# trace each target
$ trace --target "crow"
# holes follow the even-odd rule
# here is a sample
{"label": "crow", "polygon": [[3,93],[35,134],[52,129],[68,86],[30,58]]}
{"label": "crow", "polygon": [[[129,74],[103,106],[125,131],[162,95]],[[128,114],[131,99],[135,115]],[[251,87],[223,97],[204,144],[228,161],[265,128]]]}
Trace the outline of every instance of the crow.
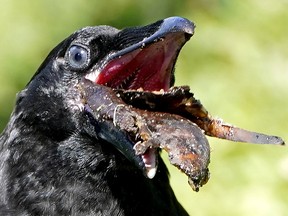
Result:
{"label": "crow", "polygon": [[126,137],[120,137],[113,125],[97,131],[91,124],[91,120],[86,115],[78,85],[81,80],[88,80],[96,84],[116,89],[141,89],[149,91],[168,90],[174,83],[174,68],[179,53],[182,47],[194,33],[194,23],[182,17],[170,17],[145,26],[131,27],[120,30],[106,25],[82,28],[64,40],[52,50],[23,90],[18,93],[15,107],[9,122],[0,137],[0,215],[119,215],[189,215],[177,200],[169,183],[169,173],[157,150],[148,150],[141,156],[135,155],[131,141]]}

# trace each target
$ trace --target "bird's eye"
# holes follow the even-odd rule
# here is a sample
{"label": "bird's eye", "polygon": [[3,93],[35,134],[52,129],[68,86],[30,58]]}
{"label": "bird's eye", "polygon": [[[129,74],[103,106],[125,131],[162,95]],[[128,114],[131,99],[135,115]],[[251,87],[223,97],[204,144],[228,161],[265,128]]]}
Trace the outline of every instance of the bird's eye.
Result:
{"label": "bird's eye", "polygon": [[82,68],[88,65],[89,59],[89,54],[87,50],[83,47],[75,45],[74,45],[70,47],[68,53],[68,59],[70,66],[71,66],[78,69]]}

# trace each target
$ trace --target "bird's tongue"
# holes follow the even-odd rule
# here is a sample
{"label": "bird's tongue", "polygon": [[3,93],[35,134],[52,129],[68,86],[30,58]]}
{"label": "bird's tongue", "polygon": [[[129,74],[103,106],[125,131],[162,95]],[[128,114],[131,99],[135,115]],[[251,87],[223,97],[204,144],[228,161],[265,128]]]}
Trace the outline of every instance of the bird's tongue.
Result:
{"label": "bird's tongue", "polygon": [[146,173],[147,177],[151,179],[154,178],[155,175],[157,170],[157,155],[158,155],[155,148],[148,148],[144,154],[142,154],[142,159],[145,165],[146,171]]}

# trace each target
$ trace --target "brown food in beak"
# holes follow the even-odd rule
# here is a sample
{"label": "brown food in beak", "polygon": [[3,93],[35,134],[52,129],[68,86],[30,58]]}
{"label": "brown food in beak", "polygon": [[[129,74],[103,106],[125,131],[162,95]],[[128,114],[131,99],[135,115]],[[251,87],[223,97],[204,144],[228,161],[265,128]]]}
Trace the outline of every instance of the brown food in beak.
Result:
{"label": "brown food in beak", "polygon": [[171,113],[179,115],[190,120],[199,126],[205,133],[207,135],[228,140],[239,142],[245,142],[259,144],[268,144],[285,145],[284,141],[279,137],[275,136],[271,136],[255,132],[248,131],[234,126],[228,123],[223,122],[223,120],[213,118],[204,107],[199,100],[195,99],[188,86],[182,86],[178,87],[172,87],[166,92],[151,92],[128,90],[129,91],[115,90],[127,104],[131,104],[135,107],[152,111]]}
{"label": "brown food in beak", "polygon": [[[210,136],[236,141],[257,143],[276,144],[284,145],[284,141],[279,137],[262,134],[241,129],[225,123],[210,116],[199,100],[195,99],[188,86],[180,87],[173,87],[166,91],[153,92],[132,90],[113,89],[84,80],[85,84],[79,88],[83,90],[83,97],[86,110],[97,122],[104,122],[111,125],[108,133],[115,132],[115,142],[119,136],[118,130],[127,135],[122,141],[128,139],[132,143],[135,156],[130,154],[128,157],[131,161],[138,161],[140,155],[144,162],[144,172],[148,178],[153,178],[157,169],[157,163],[149,161],[156,158],[151,157],[144,159],[147,155],[153,154],[153,149],[160,148],[164,150],[168,153],[170,163],[178,168],[188,176],[190,186],[196,191],[209,180],[209,175],[208,165],[210,161],[210,147],[204,133]],[[106,131],[102,131],[100,135],[105,138]],[[127,145],[124,145],[122,151],[127,151]]]}

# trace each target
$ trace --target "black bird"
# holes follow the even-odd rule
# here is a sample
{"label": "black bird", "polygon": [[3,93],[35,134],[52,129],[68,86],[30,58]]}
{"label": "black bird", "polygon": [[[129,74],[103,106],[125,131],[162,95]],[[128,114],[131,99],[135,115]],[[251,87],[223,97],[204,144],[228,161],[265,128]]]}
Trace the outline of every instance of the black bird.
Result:
{"label": "black bird", "polygon": [[161,158],[157,159],[158,152],[151,150],[140,157],[135,155],[131,141],[110,133],[118,128],[95,131],[84,113],[83,103],[79,89],[77,85],[83,78],[98,84],[105,85],[112,88],[135,89],[141,88],[149,91],[162,89],[166,90],[174,84],[174,66],[180,50],[184,44],[194,34],[194,24],[186,19],[178,17],[171,17],[146,26],[129,28],[121,30],[108,26],[87,27],[77,31],[63,41],[52,50],[25,88],[18,94],[15,108],[7,125],[0,138],[0,215],[148,215],[188,215],[176,199],[169,183],[168,172]]}

